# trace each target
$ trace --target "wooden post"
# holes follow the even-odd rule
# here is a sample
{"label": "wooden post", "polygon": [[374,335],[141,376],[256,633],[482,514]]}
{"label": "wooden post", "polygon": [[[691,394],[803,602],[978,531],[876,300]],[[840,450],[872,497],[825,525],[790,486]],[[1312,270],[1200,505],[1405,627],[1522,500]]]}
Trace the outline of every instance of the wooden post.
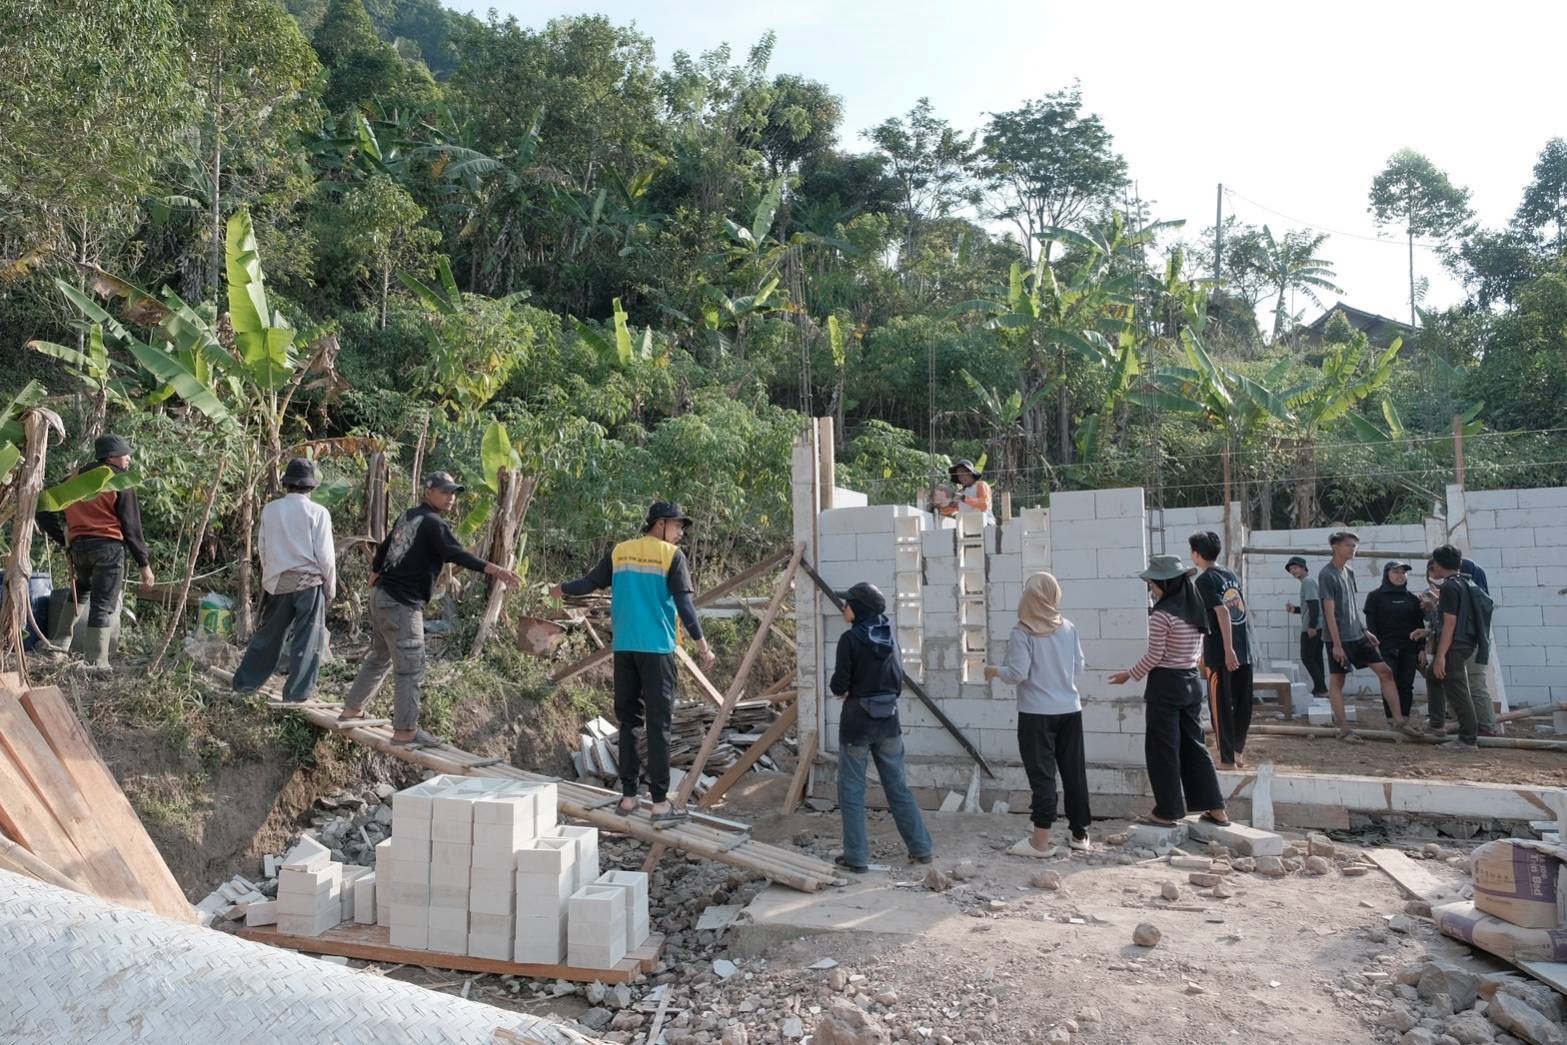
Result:
{"label": "wooden post", "polygon": [[16,512],[13,524],[13,542],[5,561],[6,612],[0,620],[0,655],[7,651],[14,654],[15,671],[24,685],[27,679],[24,642],[27,623],[31,614],[30,582],[32,571],[31,548],[37,502],[42,491],[49,433],[52,428],[63,438],[64,428],[58,416],[49,410],[38,408],[23,414],[24,456],[18,467],[16,484]]}
{"label": "wooden post", "polygon": [[817,448],[819,465],[820,509],[825,510],[834,508],[835,470],[835,449],[832,417],[817,418],[818,432]]}
{"label": "wooden post", "polygon": [[1465,462],[1463,444],[1463,432],[1464,424],[1462,416],[1455,414],[1453,418],[1453,426],[1455,461],[1455,482],[1461,489],[1465,488]]}
{"label": "wooden post", "polygon": [[[520,469],[501,469],[498,478],[499,490],[493,512],[492,540],[486,550],[489,560],[509,570],[516,560],[517,536],[528,511],[538,481],[533,477],[524,477]],[[501,615],[506,588],[500,582],[491,579],[488,600],[475,636],[469,657],[478,656]]]}
{"label": "wooden post", "polygon": [[1232,568],[1236,558],[1236,549],[1229,547],[1232,521],[1232,510],[1231,443],[1230,436],[1227,431],[1221,457],[1222,475],[1223,530],[1225,537],[1225,555],[1227,562]]}
{"label": "wooden post", "polygon": [[[787,567],[777,583],[762,620],[708,729],[696,756],[677,789],[673,804],[682,808],[689,800],[713,751],[716,747],[733,710],[743,693],[757,658],[766,643],[769,627],[776,617],[791,589],[792,582],[804,551],[804,544],[798,544]],[[644,870],[650,872],[657,864],[664,850],[663,845],[655,845],[644,864]]]}
{"label": "wooden post", "polygon": [[787,816],[797,808],[803,798],[811,766],[817,753],[817,735],[812,731],[801,738],[799,748],[799,760],[794,774],[790,782],[782,809],[783,815]]}

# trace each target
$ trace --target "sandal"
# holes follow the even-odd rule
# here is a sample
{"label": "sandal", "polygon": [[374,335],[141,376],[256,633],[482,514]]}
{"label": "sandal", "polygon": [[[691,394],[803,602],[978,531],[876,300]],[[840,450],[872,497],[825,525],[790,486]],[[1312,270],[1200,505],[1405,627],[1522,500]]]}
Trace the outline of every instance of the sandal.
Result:
{"label": "sandal", "polygon": [[673,807],[662,813],[654,812],[649,815],[654,829],[663,829],[681,824],[689,818],[689,811],[683,807],[678,808]]}
{"label": "sandal", "polygon": [[1217,826],[1226,827],[1232,826],[1233,822],[1227,817],[1222,820],[1212,815],[1212,813],[1205,811],[1200,815],[1199,819]]}
{"label": "sandal", "polygon": [[1169,828],[1177,826],[1176,821],[1166,820],[1151,814],[1135,816],[1132,821],[1136,825]]}
{"label": "sandal", "polygon": [[1364,740],[1357,733],[1352,730],[1347,730],[1339,734],[1339,739],[1347,743],[1354,744],[1363,744]]}
{"label": "sandal", "polygon": [[1048,850],[1043,851],[1035,849],[1028,837],[1020,840],[1006,851],[1011,854],[1030,857],[1038,859],[1055,859],[1065,854],[1062,846],[1054,845]]}
{"label": "sandal", "polygon": [[394,737],[390,742],[392,746],[414,748],[439,745],[443,743],[438,737],[422,729],[415,731],[413,738],[401,739]]}

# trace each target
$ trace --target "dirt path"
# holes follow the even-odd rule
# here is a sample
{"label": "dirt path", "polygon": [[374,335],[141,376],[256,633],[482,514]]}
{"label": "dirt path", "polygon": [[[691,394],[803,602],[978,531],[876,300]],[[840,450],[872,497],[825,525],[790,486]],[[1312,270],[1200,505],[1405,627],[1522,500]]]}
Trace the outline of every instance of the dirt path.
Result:
{"label": "dirt path", "polygon": [[1334,739],[1256,735],[1249,740],[1246,753],[1249,764],[1256,765],[1269,760],[1279,772],[1307,772],[1375,776],[1389,776],[1554,787],[1567,780],[1567,752],[1482,748],[1474,752],[1439,752],[1424,744],[1368,741],[1359,745],[1345,744]]}

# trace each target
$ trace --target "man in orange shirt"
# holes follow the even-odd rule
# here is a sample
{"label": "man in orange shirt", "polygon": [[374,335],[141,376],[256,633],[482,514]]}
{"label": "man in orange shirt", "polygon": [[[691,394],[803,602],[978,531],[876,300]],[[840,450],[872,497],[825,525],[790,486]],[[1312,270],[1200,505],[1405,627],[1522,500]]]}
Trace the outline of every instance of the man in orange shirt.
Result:
{"label": "man in orange shirt", "polygon": [[[142,588],[150,588],[155,581],[143,535],[138,502],[134,490],[110,490],[68,506],[62,513],[38,512],[37,521],[44,534],[67,548],[75,576],[75,599],[90,601],[82,653],[90,671],[110,671],[108,656],[112,621],[119,604],[125,576],[127,552],[140,568]],[[133,449],[123,436],[109,434],[98,437],[94,445],[95,461],[79,470],[83,473],[104,465],[119,473],[128,470]]]}

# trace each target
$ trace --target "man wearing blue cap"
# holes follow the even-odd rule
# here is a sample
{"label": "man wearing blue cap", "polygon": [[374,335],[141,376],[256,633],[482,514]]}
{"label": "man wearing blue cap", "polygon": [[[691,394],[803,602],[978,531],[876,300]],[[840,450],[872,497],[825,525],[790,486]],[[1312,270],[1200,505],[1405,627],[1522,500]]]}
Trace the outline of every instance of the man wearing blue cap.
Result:
{"label": "man wearing blue cap", "polygon": [[648,509],[642,536],[618,543],[584,577],[555,586],[551,593],[554,597],[586,595],[605,588],[611,589],[615,714],[619,723],[618,760],[623,796],[617,808],[623,815],[637,811],[642,766],[637,736],[645,724],[648,756],[647,772],[654,827],[670,826],[687,818],[687,810],[674,807],[667,796],[670,778],[670,737],[677,672],[677,620],[697,643],[704,668],[715,660],[701,629],[693,597],[694,589],[686,556],[677,546],[692,521],[678,504],[659,500]]}

